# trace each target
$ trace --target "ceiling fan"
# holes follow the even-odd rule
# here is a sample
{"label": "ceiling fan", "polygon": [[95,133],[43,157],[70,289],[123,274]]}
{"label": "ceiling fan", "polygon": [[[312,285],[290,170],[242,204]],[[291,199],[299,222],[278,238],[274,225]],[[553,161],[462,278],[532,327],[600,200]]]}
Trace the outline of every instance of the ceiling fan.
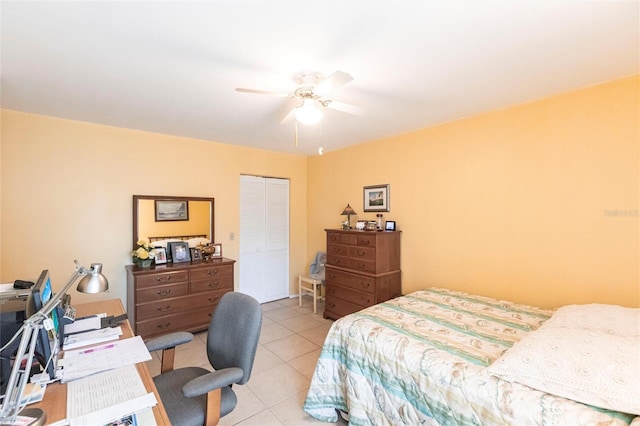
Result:
{"label": "ceiling fan", "polygon": [[312,71],[302,71],[293,76],[294,82],[300,86],[290,93],[282,93],[270,91],[241,88],[235,88],[236,91],[245,93],[273,95],[285,98],[289,98],[297,100],[296,104],[285,116],[280,122],[284,122],[291,114],[295,115],[297,122],[310,125],[315,124],[321,120],[323,116],[322,108],[328,108],[351,114],[362,115],[362,109],[354,105],[335,101],[327,97],[328,93],[332,90],[353,80],[351,75],[342,71],[337,71],[325,78],[320,73]]}

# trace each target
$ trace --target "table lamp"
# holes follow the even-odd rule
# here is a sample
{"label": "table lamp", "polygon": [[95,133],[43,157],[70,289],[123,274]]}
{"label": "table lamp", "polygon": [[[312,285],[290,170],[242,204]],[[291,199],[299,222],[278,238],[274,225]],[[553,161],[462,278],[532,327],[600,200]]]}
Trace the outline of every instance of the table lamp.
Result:
{"label": "table lamp", "polygon": [[349,204],[344,208],[344,209],[341,215],[347,215],[348,219],[347,221],[348,223],[349,229],[351,229],[350,218],[351,215],[353,215],[357,214]]}
{"label": "table lamp", "polygon": [[14,341],[22,334],[21,340],[17,351],[0,411],[0,424],[16,424],[18,415],[35,418],[29,425],[37,425],[44,424],[46,420],[46,415],[43,410],[35,408],[21,410],[25,407],[21,403],[33,361],[36,344],[40,330],[45,327],[45,323],[49,318],[49,314],[55,309],[71,286],[78,278],[83,277],[77,287],[78,291],[86,293],[100,293],[108,290],[108,280],[101,274],[102,264],[93,263],[89,269],[79,265],[75,259],[76,268],[61,291],[57,293],[38,311],[25,320],[22,326],[13,337],[10,342]]}

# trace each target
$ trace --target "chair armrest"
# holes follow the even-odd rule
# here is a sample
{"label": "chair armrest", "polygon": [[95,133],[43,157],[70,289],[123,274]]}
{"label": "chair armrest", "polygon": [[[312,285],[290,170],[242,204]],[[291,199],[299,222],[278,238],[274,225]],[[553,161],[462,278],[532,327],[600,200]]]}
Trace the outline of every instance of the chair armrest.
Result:
{"label": "chair armrest", "polygon": [[171,348],[181,344],[188,343],[192,341],[194,336],[190,333],[186,332],[175,332],[149,340],[145,344],[147,348],[150,352]]}
{"label": "chair armrest", "polygon": [[186,397],[193,397],[203,395],[213,390],[234,384],[241,380],[243,376],[243,372],[242,368],[233,367],[219,370],[203,375],[191,380],[184,385],[182,389],[183,393]]}

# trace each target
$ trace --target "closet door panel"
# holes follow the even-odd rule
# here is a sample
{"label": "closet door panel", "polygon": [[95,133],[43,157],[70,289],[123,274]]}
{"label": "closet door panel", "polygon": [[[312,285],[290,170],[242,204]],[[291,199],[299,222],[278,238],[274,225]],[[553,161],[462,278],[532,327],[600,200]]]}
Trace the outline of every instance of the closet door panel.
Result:
{"label": "closet door panel", "polygon": [[241,218],[240,245],[240,291],[252,295],[261,303],[289,297],[289,181],[285,179],[265,178],[250,176],[241,176],[240,213]]}

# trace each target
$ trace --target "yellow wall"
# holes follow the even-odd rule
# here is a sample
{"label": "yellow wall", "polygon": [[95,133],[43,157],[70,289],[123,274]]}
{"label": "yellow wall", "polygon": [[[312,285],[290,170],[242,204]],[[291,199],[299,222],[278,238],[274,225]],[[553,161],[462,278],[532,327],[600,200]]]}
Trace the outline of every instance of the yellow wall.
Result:
{"label": "yellow wall", "polygon": [[[384,218],[397,221],[402,235],[403,292],[436,285],[549,307],[594,301],[640,307],[638,198],[640,193],[639,110],[640,75],[582,90],[310,158],[228,145],[1,110],[0,128],[0,282],[10,282],[17,278],[35,278],[40,269],[49,268],[57,289],[69,278],[75,257],[84,265],[100,260],[111,283],[111,294],[100,296],[125,298],[125,265],[130,263],[133,194],[183,195],[215,198],[215,237],[227,257],[238,258],[239,205],[239,174],[282,177],[291,179],[290,294],[297,293],[295,274],[306,269],[316,251],[325,247],[324,228],[337,227],[344,217],[338,215],[349,202],[359,214],[351,220],[375,218],[375,214],[362,212],[362,186],[391,183],[391,210]],[[76,301],[96,298],[73,293]]]}
{"label": "yellow wall", "polygon": [[338,226],[343,217],[339,215],[348,202],[360,214],[355,219],[374,219],[375,213],[363,213],[362,186],[390,183],[391,210],[384,219],[395,220],[402,231],[403,293],[430,286],[440,286],[548,307],[556,307],[564,304],[598,302],[640,307],[639,252],[640,230],[638,225],[640,144],[639,119],[640,76],[628,78],[514,107],[310,158],[308,178],[308,203],[309,218],[307,259],[325,245],[323,228]]}
{"label": "yellow wall", "polygon": [[[305,269],[306,227],[307,157],[85,123],[11,111],[2,110],[1,173],[2,207],[0,211],[0,248],[3,254],[0,265],[0,281],[11,282],[17,278],[35,279],[40,270],[49,268],[55,288],[60,288],[73,271],[74,259],[87,266],[93,262],[102,262],[111,287],[110,295],[88,296],[73,292],[72,300],[83,301],[117,297],[126,300],[126,276],[124,266],[131,263],[130,257],[132,234],[132,194],[215,197],[215,240],[222,243],[224,256],[238,259],[239,211],[239,182],[241,174],[263,175],[290,179],[290,211],[291,230],[290,235],[291,294],[297,293],[297,271]],[[235,233],[235,240],[229,241],[230,232]]]}

